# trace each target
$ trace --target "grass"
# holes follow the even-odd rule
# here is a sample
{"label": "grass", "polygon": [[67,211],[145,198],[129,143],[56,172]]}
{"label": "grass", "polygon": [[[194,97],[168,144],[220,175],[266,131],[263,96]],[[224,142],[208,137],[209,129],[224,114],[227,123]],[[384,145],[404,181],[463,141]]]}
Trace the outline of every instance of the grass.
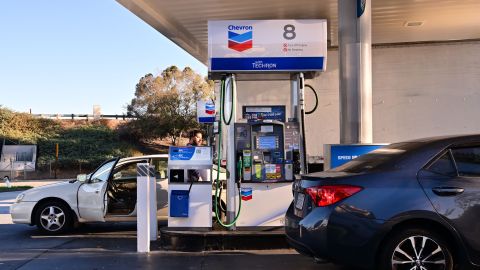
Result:
{"label": "grass", "polygon": [[26,190],[34,187],[31,186],[13,186],[10,188],[5,187],[7,186],[0,186],[0,192],[3,192],[18,191]]}

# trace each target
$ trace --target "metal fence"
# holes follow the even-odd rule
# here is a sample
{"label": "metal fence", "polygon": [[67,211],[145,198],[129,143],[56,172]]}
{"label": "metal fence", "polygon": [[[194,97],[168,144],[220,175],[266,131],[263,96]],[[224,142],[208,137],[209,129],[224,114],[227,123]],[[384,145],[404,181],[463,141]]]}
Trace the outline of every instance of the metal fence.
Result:
{"label": "metal fence", "polygon": [[123,115],[114,114],[116,115],[110,115],[104,114],[106,115],[82,114],[32,114],[32,116],[41,118],[54,119],[61,119],[82,120],[89,120],[106,119],[127,120],[133,120],[137,118],[134,116],[122,114]]}

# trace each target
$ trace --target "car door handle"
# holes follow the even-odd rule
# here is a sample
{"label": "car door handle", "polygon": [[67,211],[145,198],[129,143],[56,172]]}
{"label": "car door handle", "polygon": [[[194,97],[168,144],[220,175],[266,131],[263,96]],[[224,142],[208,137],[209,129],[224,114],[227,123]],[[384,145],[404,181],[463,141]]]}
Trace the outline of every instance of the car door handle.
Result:
{"label": "car door handle", "polygon": [[452,196],[460,194],[464,192],[464,190],[463,188],[453,187],[436,187],[431,190],[434,192],[434,193],[440,196]]}
{"label": "car door handle", "polygon": [[98,193],[97,194],[101,191],[98,189],[94,191],[96,192],[94,193]]}

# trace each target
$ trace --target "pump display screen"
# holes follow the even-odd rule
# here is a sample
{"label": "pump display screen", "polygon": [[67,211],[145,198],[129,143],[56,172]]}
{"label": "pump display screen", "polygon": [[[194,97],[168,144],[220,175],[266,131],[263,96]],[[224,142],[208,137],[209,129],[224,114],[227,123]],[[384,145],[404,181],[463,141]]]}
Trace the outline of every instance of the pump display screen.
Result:
{"label": "pump display screen", "polygon": [[258,136],[256,142],[256,148],[262,150],[276,149],[279,147],[278,142],[278,136]]}

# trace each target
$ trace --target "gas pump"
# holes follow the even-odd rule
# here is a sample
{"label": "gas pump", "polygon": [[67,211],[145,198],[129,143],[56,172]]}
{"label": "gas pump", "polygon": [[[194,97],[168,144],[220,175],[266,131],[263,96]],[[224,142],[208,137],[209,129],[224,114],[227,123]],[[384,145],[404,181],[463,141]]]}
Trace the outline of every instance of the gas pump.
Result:
{"label": "gas pump", "polygon": [[210,171],[212,167],[212,155],[210,147],[175,147],[171,146],[169,149],[168,170],[168,182],[169,206],[168,227],[195,228],[212,228],[212,203],[211,199],[212,191],[212,183],[210,177]]}
{"label": "gas pump", "polygon": [[278,121],[266,120],[262,120],[251,124],[243,124],[239,123],[235,124],[235,146],[237,155],[236,162],[242,165],[242,174],[240,177],[243,182],[274,182],[282,180],[293,181],[293,175],[292,160],[286,160],[284,143],[285,131],[284,133],[285,124]]}
{"label": "gas pump", "polygon": [[[242,213],[237,221],[237,227],[282,226],[284,213],[292,199],[291,184],[294,179],[294,173],[293,164],[299,162],[299,155],[293,155],[298,149],[298,143],[296,147],[291,144],[299,140],[290,137],[286,144],[286,126],[288,127],[290,136],[294,134],[298,137],[298,126],[293,123],[286,123],[276,120],[261,119],[245,123],[235,123],[235,142],[236,162],[241,168],[239,178],[241,182],[241,191],[239,195],[242,201]],[[268,105],[263,107],[268,109]]]}
{"label": "gas pump", "polygon": [[[224,108],[227,99],[235,95],[235,77],[231,76],[228,83],[222,81],[220,99],[220,134],[217,141],[218,164],[221,163],[222,155],[221,151],[223,132],[227,131],[227,142],[224,146],[228,149],[227,162],[227,168],[229,179],[234,179],[235,186],[230,185],[231,196],[227,196],[236,209],[235,216],[226,223],[220,222],[223,226],[230,227],[234,224],[238,227],[271,227],[282,226],[285,212],[292,200],[291,183],[295,179],[294,175],[300,173],[300,166],[293,166],[300,163],[300,133],[299,124],[295,118],[291,118],[286,122],[286,106],[281,105],[277,106],[243,106],[243,119],[232,121],[231,117],[226,117],[225,114],[232,116],[232,109]],[[232,86],[227,89],[226,85]],[[227,192],[229,187],[227,181]],[[217,180],[217,190],[219,185]]]}
{"label": "gas pump", "polygon": [[[317,76],[317,71],[325,71],[327,46],[327,29],[325,20],[238,20],[234,21],[208,21],[209,79],[220,80],[221,89],[216,102],[219,134],[216,139],[217,166],[226,161],[227,179],[227,191],[226,202],[227,206],[226,223],[221,224],[232,229],[236,227],[282,226],[285,212],[293,199],[291,186],[296,174],[308,172],[307,167],[304,120],[305,110],[304,91],[305,79]],[[290,81],[291,94],[289,98],[291,105],[288,110],[291,116],[287,119],[269,119],[261,117],[253,120],[244,115],[237,117],[237,98],[236,81],[281,80]],[[261,104],[248,104],[265,107],[265,113],[274,108]],[[257,95],[262,95],[260,87]]]}

